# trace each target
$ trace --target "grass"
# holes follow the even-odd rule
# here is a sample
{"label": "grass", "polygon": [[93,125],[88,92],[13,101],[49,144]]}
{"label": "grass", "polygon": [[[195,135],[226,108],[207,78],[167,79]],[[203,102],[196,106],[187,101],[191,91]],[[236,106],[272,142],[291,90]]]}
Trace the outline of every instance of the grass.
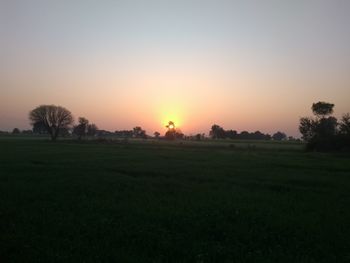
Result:
{"label": "grass", "polygon": [[350,262],[350,156],[341,154],[304,153],[300,144],[284,144],[240,142],[206,142],[172,143],[151,141],[143,142],[138,141],[102,143],[89,142],[78,143],[67,140],[53,143],[47,141],[22,138],[11,139],[4,137],[0,142],[0,262],[212,262]]}

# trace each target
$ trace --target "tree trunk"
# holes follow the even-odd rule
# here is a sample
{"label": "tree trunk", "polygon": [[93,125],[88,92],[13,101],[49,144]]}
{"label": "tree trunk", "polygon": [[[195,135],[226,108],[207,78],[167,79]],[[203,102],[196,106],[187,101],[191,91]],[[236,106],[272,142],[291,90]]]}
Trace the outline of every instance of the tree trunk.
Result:
{"label": "tree trunk", "polygon": [[52,141],[56,141],[57,138],[59,133],[59,128],[52,128],[51,135],[51,139]]}

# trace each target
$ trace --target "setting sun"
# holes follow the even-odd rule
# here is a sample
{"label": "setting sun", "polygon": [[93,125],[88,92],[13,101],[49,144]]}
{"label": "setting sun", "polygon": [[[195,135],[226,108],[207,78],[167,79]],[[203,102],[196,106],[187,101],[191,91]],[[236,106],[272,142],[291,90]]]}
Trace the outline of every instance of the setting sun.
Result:
{"label": "setting sun", "polygon": [[[181,127],[182,123],[183,124],[180,120],[180,119],[179,115],[171,114],[170,114],[166,116],[168,116],[169,117],[164,117],[162,121],[162,126],[167,128],[170,129],[174,129],[176,124],[176,127]],[[169,122],[172,122],[172,124],[169,124]]]}

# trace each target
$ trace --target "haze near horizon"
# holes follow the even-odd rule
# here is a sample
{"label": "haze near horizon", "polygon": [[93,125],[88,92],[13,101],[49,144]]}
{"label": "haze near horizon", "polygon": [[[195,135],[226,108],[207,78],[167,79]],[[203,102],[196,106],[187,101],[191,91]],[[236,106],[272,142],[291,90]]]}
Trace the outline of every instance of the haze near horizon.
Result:
{"label": "haze near horizon", "polygon": [[164,132],[166,122],[172,120],[186,134],[208,132],[212,124],[216,123],[228,129],[269,132],[283,131],[290,135],[299,136],[298,127],[299,116],[311,115],[310,107],[313,102],[327,101],[335,104],[335,117],[350,111],[350,30],[349,1],[183,1],[5,1],[0,1],[0,92],[0,130],[10,130],[16,127],[23,129],[29,128],[28,112],[40,104],[54,104],[63,106],[72,111],[75,117],[84,116],[103,129],[115,131],[140,126],[150,134],[155,131]]}

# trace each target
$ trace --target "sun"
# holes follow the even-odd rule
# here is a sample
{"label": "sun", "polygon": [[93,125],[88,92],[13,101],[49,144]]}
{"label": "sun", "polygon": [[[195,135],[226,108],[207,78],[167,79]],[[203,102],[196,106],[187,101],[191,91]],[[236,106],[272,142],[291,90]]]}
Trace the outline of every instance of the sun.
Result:
{"label": "sun", "polygon": [[171,130],[179,128],[181,129],[183,127],[184,123],[184,110],[179,106],[181,105],[176,105],[176,107],[171,107],[169,105],[157,108],[157,118],[160,120],[159,123],[164,130],[171,129]]}
{"label": "sun", "polygon": [[[163,127],[169,129],[175,129],[176,127],[178,128],[182,126],[182,122],[180,121],[180,117],[178,115],[174,114],[164,114],[164,117],[162,117],[162,121],[161,122]],[[170,122],[172,123],[169,123]]]}

